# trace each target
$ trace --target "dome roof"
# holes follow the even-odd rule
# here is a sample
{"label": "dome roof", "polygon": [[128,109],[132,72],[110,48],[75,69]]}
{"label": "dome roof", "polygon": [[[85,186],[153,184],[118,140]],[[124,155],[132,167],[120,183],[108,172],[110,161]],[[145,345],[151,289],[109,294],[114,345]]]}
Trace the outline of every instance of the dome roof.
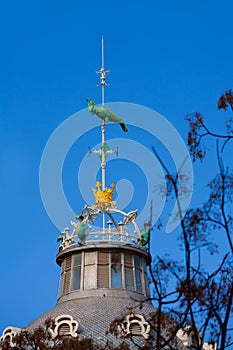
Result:
{"label": "dome roof", "polygon": [[[43,325],[46,319],[51,318],[55,319],[59,316],[66,315],[70,315],[73,319],[73,320],[78,322],[78,328],[77,333],[79,337],[92,338],[97,343],[103,346],[107,344],[116,346],[124,341],[128,342],[127,338],[117,337],[113,334],[109,333],[111,321],[112,322],[117,319],[126,317],[128,315],[140,315],[145,321],[149,319],[151,314],[155,313],[155,309],[152,304],[140,295],[137,296],[137,300],[135,300],[135,292],[116,290],[103,289],[98,291],[98,295],[96,295],[96,291],[93,292],[89,291],[77,298],[77,292],[70,296],[69,300],[61,302],[34,321],[25,328],[29,330]],[[134,336],[134,341],[140,345],[145,344],[146,338],[142,336]]]}

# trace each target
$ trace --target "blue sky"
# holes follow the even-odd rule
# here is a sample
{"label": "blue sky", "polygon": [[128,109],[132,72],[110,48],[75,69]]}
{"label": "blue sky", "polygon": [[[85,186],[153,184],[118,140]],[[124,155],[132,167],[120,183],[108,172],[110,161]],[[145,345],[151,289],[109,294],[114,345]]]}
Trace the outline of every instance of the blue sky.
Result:
{"label": "blue sky", "polygon": [[[112,70],[108,80],[112,86],[106,89],[106,102],[127,102],[140,104],[156,110],[169,120],[185,140],[187,128],[184,118],[188,112],[200,111],[204,114],[209,125],[214,130],[223,131],[224,112],[218,112],[216,102],[221,93],[232,87],[233,75],[232,15],[233,5],[231,0],[222,2],[214,0],[179,1],[119,1],[111,3],[107,1],[90,2],[56,0],[20,1],[1,2],[0,11],[1,53],[0,58],[0,94],[1,170],[0,175],[1,197],[1,247],[0,332],[8,325],[23,327],[55,304],[57,293],[59,270],[55,262],[57,247],[56,238],[59,232],[51,222],[42,204],[39,187],[39,169],[41,156],[47,141],[58,125],[72,114],[86,107],[86,97],[93,98],[97,103],[101,103],[101,91],[96,86],[98,79],[95,73],[101,66],[101,36],[105,36],[105,66]],[[199,204],[204,198],[199,194],[205,192],[204,183],[215,173],[216,161],[211,150],[213,145],[209,143],[210,154],[207,159],[207,166],[196,165],[193,204]],[[64,169],[64,187],[77,212],[82,209],[83,203],[75,203],[74,195],[77,191],[75,180],[79,159],[72,148],[70,164],[66,163]],[[153,253],[165,253],[169,244],[176,242],[176,234],[170,235],[154,233]],[[89,145],[85,137],[77,146],[83,152]],[[135,199],[136,208],[144,198],[143,194]],[[231,163],[230,149],[227,157]]]}

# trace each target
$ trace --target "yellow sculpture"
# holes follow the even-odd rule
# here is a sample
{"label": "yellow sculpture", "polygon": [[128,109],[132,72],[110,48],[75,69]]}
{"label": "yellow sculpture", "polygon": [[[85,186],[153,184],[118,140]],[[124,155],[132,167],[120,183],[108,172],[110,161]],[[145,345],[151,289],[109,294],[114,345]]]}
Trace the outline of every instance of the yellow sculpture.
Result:
{"label": "yellow sculpture", "polygon": [[103,185],[98,181],[96,183],[97,190],[94,188],[92,188],[93,193],[96,201],[96,205],[98,206],[102,206],[102,204],[109,205],[109,206],[113,204],[112,199],[114,192],[115,184],[113,184],[111,185],[111,189],[106,187],[103,191],[99,188]]}

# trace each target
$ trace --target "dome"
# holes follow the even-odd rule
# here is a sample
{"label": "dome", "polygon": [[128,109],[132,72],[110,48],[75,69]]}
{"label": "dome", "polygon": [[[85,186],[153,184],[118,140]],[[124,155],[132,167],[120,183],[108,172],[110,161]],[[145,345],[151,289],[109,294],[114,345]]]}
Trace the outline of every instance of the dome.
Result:
{"label": "dome", "polygon": [[[132,332],[132,336],[134,337],[134,341],[140,345],[144,344],[148,336],[149,333],[143,324],[141,328],[141,320],[145,321],[155,310],[150,302],[143,302],[142,304],[138,301],[134,301],[134,293],[127,291],[122,291],[103,289],[98,293],[88,293],[79,298],[78,297],[59,303],[53,308],[27,326],[27,329],[34,329],[44,324],[44,321],[49,318],[55,319],[62,316],[67,315],[71,316],[72,320],[78,322],[77,334],[79,337],[92,338],[95,342],[97,344],[104,346],[107,344],[116,346],[124,341],[128,342],[127,336],[122,334],[118,337],[110,333],[110,326],[113,321],[120,318],[125,319],[128,315],[132,315],[132,319],[135,319],[139,329],[135,329],[138,333],[137,335]],[[140,315],[140,319],[138,319],[138,315]]]}

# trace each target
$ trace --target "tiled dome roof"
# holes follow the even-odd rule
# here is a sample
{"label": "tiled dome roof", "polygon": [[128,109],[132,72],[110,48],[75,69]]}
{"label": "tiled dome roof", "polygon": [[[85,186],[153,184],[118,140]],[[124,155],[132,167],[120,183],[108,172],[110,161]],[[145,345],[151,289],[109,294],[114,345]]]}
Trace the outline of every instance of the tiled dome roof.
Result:
{"label": "tiled dome roof", "polygon": [[[77,333],[79,337],[90,337],[95,341],[103,346],[107,343],[116,346],[122,342],[125,338],[117,338],[116,336],[109,333],[110,323],[120,317],[125,317],[130,314],[138,314],[143,316],[145,320],[149,320],[151,314],[155,312],[155,310],[151,302],[145,301],[141,303],[142,297],[138,296],[139,301],[135,301],[135,292],[116,290],[103,289],[95,296],[90,293],[86,293],[86,298],[83,294],[81,298],[76,298],[61,302],[34,321],[28,325],[27,329],[33,329],[43,325],[45,320],[51,317],[54,319],[59,316],[64,315],[68,315],[72,316],[73,320],[77,321],[79,325]],[[141,345],[146,341],[143,337],[134,337],[136,342]]]}

